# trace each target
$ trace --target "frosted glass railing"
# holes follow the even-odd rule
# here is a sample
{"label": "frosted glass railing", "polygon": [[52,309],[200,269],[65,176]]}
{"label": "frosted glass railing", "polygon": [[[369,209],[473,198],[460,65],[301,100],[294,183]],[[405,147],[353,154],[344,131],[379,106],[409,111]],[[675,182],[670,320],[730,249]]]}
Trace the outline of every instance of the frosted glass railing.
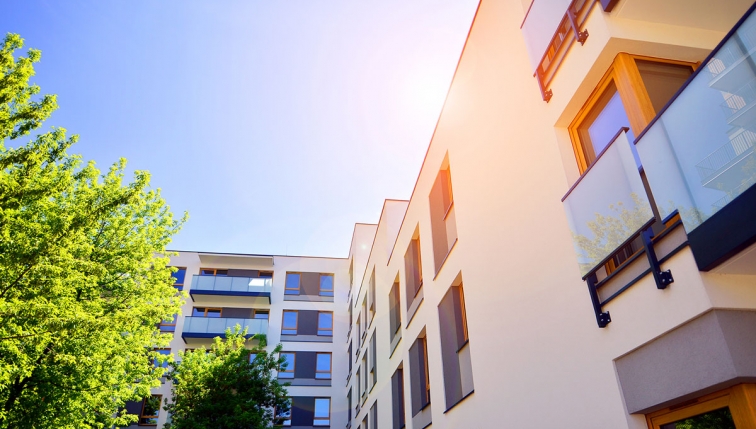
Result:
{"label": "frosted glass railing", "polygon": [[625,129],[622,130],[562,200],[566,212],[581,273],[584,278],[642,229],[653,221],[653,214]]}
{"label": "frosted glass railing", "polygon": [[229,318],[186,317],[184,322],[183,333],[204,334],[213,334],[222,335],[228,329],[234,330],[234,327],[238,324],[243,330],[246,326],[248,335],[261,334],[267,334],[268,326],[268,320],[262,319]]}
{"label": "frosted glass railing", "polygon": [[270,293],[272,286],[272,278],[229,277],[225,276],[208,276],[194,275],[192,279],[191,291],[246,292]]}
{"label": "frosted glass railing", "polygon": [[752,14],[712,55],[677,97],[636,142],[636,146],[661,216],[666,218],[677,209],[687,231],[691,232],[735,198],[756,183],[756,159],[753,154],[756,141],[756,47],[756,15]]}

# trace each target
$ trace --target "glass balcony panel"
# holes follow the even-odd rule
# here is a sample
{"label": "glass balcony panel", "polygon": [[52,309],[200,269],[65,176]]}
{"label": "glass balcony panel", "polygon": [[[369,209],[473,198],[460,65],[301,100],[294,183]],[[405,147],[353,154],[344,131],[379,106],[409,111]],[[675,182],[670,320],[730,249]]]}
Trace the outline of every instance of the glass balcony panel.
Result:
{"label": "glass balcony panel", "polygon": [[564,204],[573,237],[573,242],[577,255],[581,273],[584,277],[654,218],[627,134],[623,131],[605,150],[564,199]]}
{"label": "glass balcony panel", "polygon": [[192,279],[192,291],[214,291],[221,292],[270,293],[272,286],[272,278],[229,277],[221,276],[210,276],[194,275]]}
{"label": "glass balcony panel", "polygon": [[636,146],[662,217],[666,217],[676,210],[680,213],[686,231],[691,232],[735,198],[756,183],[756,159],[753,154],[756,141],[756,62],[756,15],[752,15],[743,24],[703,67],[702,72],[696,75],[686,87],[639,140]]}
{"label": "glass balcony panel", "polygon": [[230,318],[215,318],[193,317],[186,317],[183,330],[184,333],[205,334],[213,334],[222,335],[227,328],[232,329],[238,324],[243,328],[247,326],[249,335],[260,333],[267,333],[268,324],[268,320],[262,319]]}

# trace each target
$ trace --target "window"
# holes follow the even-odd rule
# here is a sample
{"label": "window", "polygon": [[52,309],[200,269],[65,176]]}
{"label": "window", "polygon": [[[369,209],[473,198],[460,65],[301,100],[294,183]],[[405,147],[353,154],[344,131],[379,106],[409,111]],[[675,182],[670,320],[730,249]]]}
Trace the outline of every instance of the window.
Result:
{"label": "window", "polygon": [[390,314],[389,313],[390,319],[390,338],[392,341],[401,327],[401,313],[400,306],[399,283],[397,280],[392,286],[389,294]]}
{"label": "window", "polygon": [[468,338],[463,286],[461,282],[456,286],[451,286],[438,305],[441,349],[446,405],[446,409],[450,408],[459,402],[473,391],[472,371]]}
{"label": "window", "polygon": [[195,317],[218,318],[220,318],[222,313],[222,309],[220,308],[198,307],[193,308],[192,316]]}
{"label": "window", "polygon": [[377,401],[375,401],[371,407],[369,412],[370,416],[371,424],[373,428],[378,429],[377,410]]}
{"label": "window", "polygon": [[370,318],[371,324],[375,315],[376,297],[375,299],[376,294],[375,273],[375,269],[373,268],[369,282],[369,306]]}
{"label": "window", "polygon": [[352,414],[352,391],[350,388],[347,394],[348,409],[347,407],[347,420],[348,424],[351,424]]}
{"label": "window", "polygon": [[162,320],[160,324],[158,326],[159,330],[164,333],[170,333],[175,332],[176,328],[176,323],[178,316],[178,314],[174,314],[170,320],[166,319],[167,320]]}
{"label": "window", "polygon": [[357,341],[359,345],[360,343],[360,341],[362,329],[362,321],[361,323],[362,314],[359,314],[357,317],[356,323],[357,329]]}
{"label": "window", "polygon": [[156,349],[155,352],[160,355],[165,356],[165,358],[161,358],[162,362],[160,360],[156,359],[153,360],[153,364],[156,368],[157,367],[167,368],[169,364],[167,356],[171,355],[171,350],[172,349],[169,348],[165,349]]}
{"label": "window", "polygon": [[367,308],[367,295],[363,300],[362,306],[362,310],[361,314],[363,314],[364,318],[362,319],[363,325],[361,330],[362,334],[361,338],[363,341],[366,335],[369,322],[369,316]]}
{"label": "window", "polygon": [[354,264],[354,260],[350,258],[349,275],[350,283],[350,287],[353,286],[353,276]]}
{"label": "window", "polygon": [[285,291],[285,295],[300,295],[300,288],[301,282],[300,284],[301,277],[300,273],[287,273],[286,276]]}
{"label": "window", "polygon": [[348,352],[349,372],[351,376],[352,366],[352,343],[350,340],[348,348]]}
{"label": "window", "polygon": [[682,405],[675,405],[646,415],[647,424],[649,429],[701,428],[716,428],[731,429],[747,427],[754,427],[756,423],[756,416],[749,404],[756,393],[756,384],[740,384],[730,388],[687,401]]}
{"label": "window", "polygon": [[284,361],[279,369],[278,378],[294,378],[296,356],[294,352],[283,352],[279,355],[284,359]]}
{"label": "window", "polygon": [[205,276],[228,276],[228,270],[226,269],[220,269],[204,268],[200,270],[200,275]]}
{"label": "window", "polygon": [[412,404],[412,412],[414,417],[431,402],[430,393],[430,386],[428,374],[427,347],[426,337],[420,337],[416,341],[409,349]]}
{"label": "window", "polygon": [[405,269],[407,296],[408,309],[414,298],[422,288],[423,281],[422,276],[422,270],[419,237],[411,240],[407,251],[404,256],[405,264]]}
{"label": "window", "polygon": [[273,272],[265,271],[259,271],[258,276],[258,278],[268,279],[272,279],[273,277]]}
{"label": "window", "polygon": [[611,141],[612,137],[623,127],[629,127],[628,139],[634,140],[634,136],[641,132],[661,109],[693,73],[695,65],[691,63],[631,55],[626,53],[619,53],[595,90],[569,127],[573,147],[580,172],[584,172]]}
{"label": "window", "polygon": [[292,411],[291,413],[291,406],[287,411],[283,412],[276,409],[274,412],[276,423],[276,425],[285,426],[291,426],[292,422],[291,417]]}
{"label": "window", "polygon": [[364,353],[362,359],[362,363],[361,368],[365,369],[363,370],[364,379],[361,383],[362,388],[361,395],[364,399],[366,396],[368,388],[368,376],[369,372],[368,365],[368,358],[367,353]]}
{"label": "window", "polygon": [[362,396],[363,388],[361,374],[362,374],[361,367],[358,367],[356,374],[356,391],[359,395],[357,399],[357,406],[359,406],[360,402],[359,398]]}
{"label": "window", "polygon": [[361,428],[364,429],[369,429],[368,420],[368,415],[366,415],[363,420],[362,423]]}
{"label": "window", "polygon": [[175,279],[174,286],[179,291],[183,290],[184,286],[185,279],[186,273],[186,267],[173,267],[177,269],[178,270],[171,275]]}
{"label": "window", "polygon": [[400,429],[405,427],[404,395],[404,385],[403,370],[402,368],[398,368],[393,375],[391,379],[392,393],[392,407],[393,429]]}
{"label": "window", "polygon": [[377,381],[377,355],[376,348],[377,346],[375,333],[373,333],[370,342],[370,360],[371,358],[370,367],[370,386],[371,390],[375,385]]}
{"label": "window", "polygon": [[333,312],[318,312],[318,335],[329,336],[333,335]]}
{"label": "window", "polygon": [[320,274],[320,283],[319,296],[334,296],[334,278],[333,274]]}
{"label": "window", "polygon": [[269,318],[269,310],[267,309],[254,309],[253,314],[253,318],[256,319],[261,319],[268,320]]}
{"label": "window", "polygon": [[457,240],[456,219],[451,182],[451,177],[450,170],[448,166],[448,158],[444,160],[445,165],[439,172],[429,195],[430,218],[431,222],[433,251],[435,268],[436,274],[440,270],[449,253]]}
{"label": "window", "polygon": [[162,399],[162,395],[153,395],[144,399],[143,403],[139,421],[139,425],[157,425]]}
{"label": "window", "polygon": [[331,353],[317,353],[316,358],[316,370],[315,379],[331,379],[332,365],[331,357]]}
{"label": "window", "polygon": [[330,398],[315,398],[315,405],[313,426],[330,426]]}
{"label": "window", "polygon": [[285,310],[287,311],[283,311],[282,335],[297,335],[298,315],[297,311]]}

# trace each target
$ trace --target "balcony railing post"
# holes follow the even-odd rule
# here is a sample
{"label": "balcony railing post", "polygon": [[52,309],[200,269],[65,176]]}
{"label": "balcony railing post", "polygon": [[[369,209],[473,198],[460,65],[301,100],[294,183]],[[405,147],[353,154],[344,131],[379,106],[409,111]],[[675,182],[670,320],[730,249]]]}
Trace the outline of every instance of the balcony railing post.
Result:
{"label": "balcony railing post", "polygon": [[567,16],[574,33],[576,40],[583,46],[589,35],[587,29],[582,31],[579,30],[578,25],[576,21],[575,13],[573,9],[574,5],[574,1],[570,5],[567,11]]}
{"label": "balcony railing post", "polygon": [[653,235],[652,228],[648,228],[641,233],[641,236],[646,254],[658,289],[665,289],[670,284],[674,282],[671,270],[662,271],[654,249],[652,239]]}

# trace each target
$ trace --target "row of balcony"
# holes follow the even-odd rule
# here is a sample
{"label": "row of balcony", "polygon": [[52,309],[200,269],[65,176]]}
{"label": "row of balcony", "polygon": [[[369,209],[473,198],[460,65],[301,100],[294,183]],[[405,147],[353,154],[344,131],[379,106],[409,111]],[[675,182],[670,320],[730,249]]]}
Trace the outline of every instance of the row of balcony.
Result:
{"label": "row of balcony", "polygon": [[[728,273],[732,264],[724,264],[735,255],[752,259],[738,264],[738,274],[756,274],[756,252],[743,251],[756,241],[756,159],[754,148],[756,133],[756,15],[751,11],[737,25],[644,131],[632,142],[624,131],[619,132],[611,144],[604,150],[563,199],[572,234],[581,274],[591,287],[600,287],[601,280],[595,276],[617,254],[646,237],[645,248],[649,253],[649,242],[678,215],[687,235],[688,244],[701,271],[717,270]],[[599,317],[602,301],[593,295]]]}

